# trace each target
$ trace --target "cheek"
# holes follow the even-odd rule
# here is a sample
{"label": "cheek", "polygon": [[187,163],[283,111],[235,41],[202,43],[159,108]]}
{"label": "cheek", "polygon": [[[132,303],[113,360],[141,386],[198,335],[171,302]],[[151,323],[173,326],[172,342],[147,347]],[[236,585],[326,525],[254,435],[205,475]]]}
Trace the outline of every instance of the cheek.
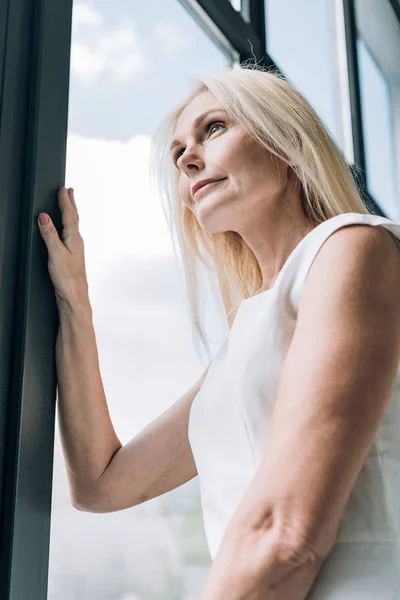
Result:
{"label": "cheek", "polygon": [[184,203],[190,206],[192,203],[190,187],[190,183],[188,181],[184,181],[181,179],[178,184],[178,188],[179,196]]}
{"label": "cheek", "polygon": [[249,140],[248,136],[241,136],[237,138],[230,144],[228,152],[225,152],[224,162],[229,170],[231,170],[232,175],[241,173],[251,175],[251,174],[260,162],[260,149],[257,148],[253,140]]}
{"label": "cheek", "polygon": [[252,143],[243,151],[240,167],[241,171],[252,177],[255,181],[260,179],[265,180],[265,178],[271,179],[275,179],[277,168],[272,159],[272,156],[263,148]]}

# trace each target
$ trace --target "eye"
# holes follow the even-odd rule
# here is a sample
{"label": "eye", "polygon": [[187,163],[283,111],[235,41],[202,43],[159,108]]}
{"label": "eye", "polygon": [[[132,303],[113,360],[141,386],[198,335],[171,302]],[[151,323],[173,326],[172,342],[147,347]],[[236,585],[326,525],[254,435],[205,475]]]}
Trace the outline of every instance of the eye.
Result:
{"label": "eye", "polygon": [[[218,125],[224,126],[222,122],[215,121],[211,121],[206,127],[206,131],[208,131],[211,129],[213,129],[213,126]],[[177,161],[179,157],[180,157],[184,150],[183,148],[174,153],[173,160],[173,161],[176,167],[177,165]]]}

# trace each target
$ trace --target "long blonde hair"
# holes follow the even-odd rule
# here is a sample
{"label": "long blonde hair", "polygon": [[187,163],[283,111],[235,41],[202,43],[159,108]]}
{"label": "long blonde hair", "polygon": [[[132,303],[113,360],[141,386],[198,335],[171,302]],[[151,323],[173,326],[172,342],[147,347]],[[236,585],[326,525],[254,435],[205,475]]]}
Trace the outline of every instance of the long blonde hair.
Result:
{"label": "long blonde hair", "polygon": [[164,118],[153,136],[150,155],[150,176],[158,187],[163,209],[169,228],[176,260],[179,260],[177,245],[180,250],[192,322],[209,356],[209,350],[199,318],[199,299],[198,270],[202,263],[216,280],[230,329],[238,306],[242,300],[251,296],[262,286],[262,274],[256,257],[240,235],[233,231],[210,233],[203,230],[192,211],[180,199],[178,188],[178,173],[172,162],[169,149],[178,118],[186,106],[199,94],[209,91],[218,99],[230,117],[265,148],[289,165],[296,174],[300,187],[304,212],[312,223],[316,225],[338,214],[350,212],[373,214],[373,209],[368,210],[362,200],[351,172],[338,147],[329,134],[317,114],[302,94],[274,70],[254,64],[242,63],[225,71],[198,80],[191,94]]}

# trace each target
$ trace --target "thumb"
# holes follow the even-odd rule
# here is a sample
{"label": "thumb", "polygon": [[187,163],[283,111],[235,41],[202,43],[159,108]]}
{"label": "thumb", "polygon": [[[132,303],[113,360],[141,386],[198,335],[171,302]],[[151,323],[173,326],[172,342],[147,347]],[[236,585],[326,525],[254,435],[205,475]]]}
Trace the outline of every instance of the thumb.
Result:
{"label": "thumb", "polygon": [[58,233],[50,217],[47,213],[40,213],[40,214],[37,220],[39,226],[40,232],[46,244],[50,246],[55,250],[59,245],[60,240],[59,239]]}
{"label": "thumb", "polygon": [[39,227],[42,227],[48,224],[50,220],[50,217],[46,214],[48,213],[40,213],[38,220]]}

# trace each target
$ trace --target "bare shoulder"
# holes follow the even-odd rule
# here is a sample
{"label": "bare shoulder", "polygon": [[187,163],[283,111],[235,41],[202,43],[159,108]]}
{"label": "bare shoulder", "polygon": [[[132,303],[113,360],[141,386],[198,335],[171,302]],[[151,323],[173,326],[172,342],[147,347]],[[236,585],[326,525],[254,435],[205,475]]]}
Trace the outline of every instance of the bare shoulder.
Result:
{"label": "bare shoulder", "polygon": [[358,286],[361,291],[375,290],[375,297],[378,293],[389,298],[394,302],[393,295],[400,294],[400,249],[393,234],[381,225],[349,224],[335,231],[326,239],[317,253],[309,270],[304,287],[303,294],[309,301],[311,294],[324,294],[324,290],[330,293],[335,289],[339,292],[345,288],[356,290]]}

